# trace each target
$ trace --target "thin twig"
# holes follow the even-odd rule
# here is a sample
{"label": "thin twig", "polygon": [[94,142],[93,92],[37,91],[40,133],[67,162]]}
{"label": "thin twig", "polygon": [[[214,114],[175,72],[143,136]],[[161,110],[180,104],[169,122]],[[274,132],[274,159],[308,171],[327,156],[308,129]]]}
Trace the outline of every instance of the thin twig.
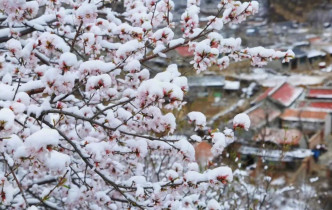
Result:
{"label": "thin twig", "polygon": [[80,24],[77,30],[74,38],[72,43],[70,51],[72,52],[74,48],[75,44],[76,41],[79,35],[79,33],[83,25],[83,21],[81,20]]}
{"label": "thin twig", "polygon": [[25,202],[27,207],[29,207],[29,204],[26,198],[21,185],[16,176],[15,173],[12,168],[9,164],[4,154],[5,153],[1,153],[2,156],[5,162],[10,170],[11,174],[12,174],[17,185],[20,191]]}

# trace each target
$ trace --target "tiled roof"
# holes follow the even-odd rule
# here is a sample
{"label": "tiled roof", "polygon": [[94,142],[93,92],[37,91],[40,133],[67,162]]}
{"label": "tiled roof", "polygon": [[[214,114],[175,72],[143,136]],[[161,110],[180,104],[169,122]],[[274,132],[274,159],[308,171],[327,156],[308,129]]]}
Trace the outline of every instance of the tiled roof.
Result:
{"label": "tiled roof", "polygon": [[332,101],[312,101],[308,100],[310,101],[302,101],[299,103],[299,107],[307,109],[316,109],[322,111],[332,112]]}
{"label": "tiled roof", "polygon": [[266,121],[271,122],[277,118],[281,113],[280,111],[272,106],[265,106],[261,104],[260,104],[248,110],[247,110],[246,114],[247,113],[251,121],[252,127],[254,128],[258,128],[267,123]]}
{"label": "tiled roof", "polygon": [[325,109],[329,109],[332,110],[332,101],[328,101],[330,102],[312,102],[310,103],[310,107],[317,108]]}
{"label": "tiled roof", "polygon": [[331,89],[327,88],[317,88],[313,89],[309,89],[308,94],[307,92],[307,97],[309,98],[313,98],[328,99],[332,99],[332,87]]}
{"label": "tiled roof", "polygon": [[302,135],[300,131],[296,129],[287,129],[269,128],[265,128],[267,129],[262,129],[257,137],[254,138],[254,140],[259,141],[269,141],[278,144],[299,145],[299,143],[302,137]]}
{"label": "tiled roof", "polygon": [[303,91],[303,88],[298,88],[293,86],[288,83],[284,83],[281,87],[270,96],[272,99],[278,102],[282,105],[286,107],[290,106],[299,96]]}
{"label": "tiled roof", "polygon": [[321,122],[325,121],[325,118],[328,113],[323,111],[308,110],[294,109],[286,109],[284,112],[280,117],[282,120],[291,121],[301,121],[299,120],[306,122]]}
{"label": "tiled roof", "polygon": [[274,88],[272,87],[269,88],[265,90],[267,91],[263,91],[265,92],[263,93],[256,98],[253,102],[253,103],[257,103],[263,100],[268,97],[268,96],[273,89],[274,91]]}
{"label": "tiled roof", "polygon": [[261,101],[265,99],[265,98],[269,98],[273,101],[285,107],[287,107],[291,105],[300,95],[303,91],[303,88],[297,87],[295,87],[286,82],[273,88],[269,88],[262,94],[256,98],[253,102],[256,103]]}

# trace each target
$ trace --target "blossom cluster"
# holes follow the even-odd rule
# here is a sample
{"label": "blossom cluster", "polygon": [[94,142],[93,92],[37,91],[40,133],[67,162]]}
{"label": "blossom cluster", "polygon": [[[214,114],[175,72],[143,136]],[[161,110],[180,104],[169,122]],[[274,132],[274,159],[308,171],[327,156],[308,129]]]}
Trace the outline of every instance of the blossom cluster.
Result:
{"label": "blossom cluster", "polygon": [[[242,59],[251,59],[253,65],[262,65],[271,59],[284,58],[286,62],[293,56],[293,52],[281,52],[257,48],[243,49],[239,38],[223,38],[218,32],[225,24],[242,22],[248,15],[257,13],[257,2],[221,1],[218,14],[208,18],[205,27],[199,24],[200,0],[188,0],[186,9],[181,18],[183,32],[180,36],[174,32],[173,12],[175,4],[170,0],[125,0],[122,7],[116,7],[119,1],[75,0],[66,1],[62,0],[0,0],[0,7],[4,20],[0,35],[4,43],[4,50],[0,52],[0,116],[1,190],[0,207],[6,209],[36,209],[36,206],[47,209],[120,209],[124,208],[143,209],[162,209],[199,208],[218,209],[223,205],[213,193],[222,186],[227,186],[234,178],[230,167],[217,165],[202,171],[196,160],[192,140],[213,142],[211,151],[214,156],[222,155],[224,148],[235,140],[234,129],[249,129],[250,121],[244,113],[234,117],[234,128],[210,133],[206,136],[197,136],[194,130],[206,130],[206,117],[201,112],[192,112],[181,118],[178,113],[186,103],[185,96],[189,90],[187,79],[175,63],[170,62],[162,72],[156,72],[146,63],[156,58],[167,57],[169,51],[188,44],[194,50],[193,65],[197,72],[204,71],[214,64],[221,69],[226,68],[230,62]],[[190,138],[177,135],[177,123],[186,119],[195,127]],[[199,197],[206,194],[203,200]]]}

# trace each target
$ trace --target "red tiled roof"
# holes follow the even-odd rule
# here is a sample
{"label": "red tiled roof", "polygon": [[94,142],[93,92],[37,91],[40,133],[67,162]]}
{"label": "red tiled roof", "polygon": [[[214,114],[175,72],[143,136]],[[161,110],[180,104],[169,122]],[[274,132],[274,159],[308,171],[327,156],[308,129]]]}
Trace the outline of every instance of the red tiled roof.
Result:
{"label": "red tiled roof", "polygon": [[310,40],[308,41],[312,43],[321,41],[321,38],[319,37],[314,37],[312,38],[307,39]]}
{"label": "red tiled roof", "polygon": [[332,99],[332,89],[322,88],[318,88],[316,89],[310,89],[308,92],[307,97],[312,98],[319,98],[323,99],[330,98]]}
{"label": "red tiled roof", "polygon": [[271,95],[271,98],[281,103],[282,105],[287,106],[291,105],[302,92],[304,90],[301,88],[297,88],[293,86],[288,83],[284,83],[280,88]]}
{"label": "red tiled roof", "polygon": [[189,50],[189,46],[181,46],[179,47],[178,47],[175,49],[179,55],[184,56],[182,57],[186,57],[193,56],[194,52],[195,51],[187,51]]}
{"label": "red tiled roof", "polygon": [[286,109],[282,115],[280,117],[281,119],[289,121],[300,121],[298,120],[305,121],[315,121],[320,122],[324,121],[326,116],[329,113],[322,111],[307,110],[293,109]]}
{"label": "red tiled roof", "polygon": [[269,128],[265,128],[267,129],[262,129],[257,137],[254,138],[255,141],[263,141],[261,140],[273,142],[277,144],[297,145],[299,145],[299,143],[302,137],[302,135],[300,131],[296,129],[287,129]]}
{"label": "red tiled roof", "polygon": [[332,110],[332,101],[330,102],[310,102],[309,106],[315,108],[325,109],[329,109]]}
{"label": "red tiled roof", "polygon": [[263,107],[259,106],[258,107],[248,112],[248,115],[251,121],[251,124],[255,127],[257,128],[266,123],[267,123],[266,121],[267,119],[270,123],[271,122],[279,116],[280,116],[281,112],[277,109],[272,108],[271,106],[267,107]]}
{"label": "red tiled roof", "polygon": [[290,106],[299,96],[302,92],[303,90],[302,88],[298,88],[293,86],[286,82],[282,84],[273,88],[269,88],[262,94],[255,99],[254,102],[255,103],[259,102],[263,100],[268,97],[274,101],[286,107]]}
{"label": "red tiled roof", "polygon": [[325,111],[332,112],[332,101],[301,101],[298,105],[298,107],[303,108],[311,108],[319,110],[323,110]]}
{"label": "red tiled roof", "polygon": [[263,100],[267,97],[268,97],[268,96],[270,93],[274,88],[271,87],[267,89],[263,92],[265,93],[263,93],[257,97],[254,101],[254,103],[255,103],[259,102]]}

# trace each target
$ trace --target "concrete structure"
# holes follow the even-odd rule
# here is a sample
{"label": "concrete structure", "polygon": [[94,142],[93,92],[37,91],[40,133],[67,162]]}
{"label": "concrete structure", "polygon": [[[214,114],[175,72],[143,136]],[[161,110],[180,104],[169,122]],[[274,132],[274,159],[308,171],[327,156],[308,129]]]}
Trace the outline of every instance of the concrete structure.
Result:
{"label": "concrete structure", "polygon": [[210,94],[212,94],[217,91],[218,92],[222,92],[225,84],[225,79],[223,76],[217,75],[212,75],[210,76],[190,76],[186,78],[188,78],[188,82],[189,88],[190,89],[189,94],[193,94],[188,98],[194,97],[192,98],[201,97],[206,97]]}

